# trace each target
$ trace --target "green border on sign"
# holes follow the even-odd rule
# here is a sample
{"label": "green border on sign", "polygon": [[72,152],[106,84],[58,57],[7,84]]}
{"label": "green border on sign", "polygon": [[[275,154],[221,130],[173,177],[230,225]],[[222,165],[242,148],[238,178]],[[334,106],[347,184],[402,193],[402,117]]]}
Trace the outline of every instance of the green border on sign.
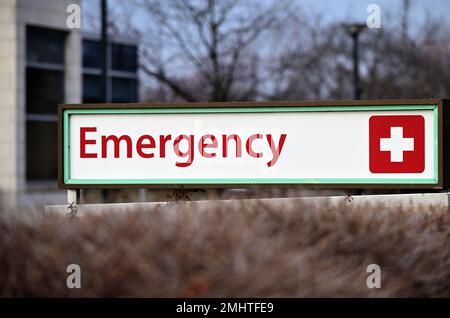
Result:
{"label": "green border on sign", "polygon": [[[141,109],[135,108],[125,109],[76,109],[64,110],[63,115],[63,168],[64,184],[72,185],[83,184],[98,185],[119,184],[151,184],[155,185],[182,184],[403,184],[407,183],[422,184],[437,184],[439,180],[438,173],[438,105],[378,105],[356,106],[309,106],[287,107],[277,107],[240,107],[218,108],[149,108]],[[384,178],[372,179],[338,178],[334,179],[320,178],[258,178],[254,179],[236,178],[214,179],[93,179],[70,179],[70,138],[69,134],[70,128],[70,115],[75,114],[184,114],[227,113],[266,113],[305,112],[340,112],[369,111],[424,110],[433,110],[434,116],[434,178],[430,179],[400,179]]]}

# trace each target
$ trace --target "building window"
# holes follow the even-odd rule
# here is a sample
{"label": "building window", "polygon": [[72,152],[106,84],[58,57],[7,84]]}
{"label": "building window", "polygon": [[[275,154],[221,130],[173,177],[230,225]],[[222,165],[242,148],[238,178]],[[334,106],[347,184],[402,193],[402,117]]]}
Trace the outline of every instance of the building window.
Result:
{"label": "building window", "polygon": [[122,103],[133,102],[137,100],[136,91],[137,84],[136,79],[130,78],[112,77],[111,82],[112,94],[111,98],[113,102]]}
{"label": "building window", "polygon": [[[110,58],[108,74],[108,99],[114,103],[128,103],[137,102],[138,98],[137,93],[138,88],[137,71],[137,47],[129,44],[123,44],[113,43],[108,46]],[[101,56],[101,45],[99,41],[88,39],[83,40],[83,103],[98,103],[103,102],[102,97]]]}
{"label": "building window", "polygon": [[83,67],[90,68],[99,68],[101,64],[101,46],[100,42],[91,40],[83,40]]}
{"label": "building window", "polygon": [[64,102],[64,52],[66,35],[63,31],[28,26],[26,30],[26,177],[28,181],[55,180],[57,176],[57,104]]}
{"label": "building window", "polygon": [[114,42],[111,46],[111,54],[112,68],[113,70],[131,72],[136,72],[137,66],[137,51],[135,46],[128,45],[114,44]]}
{"label": "building window", "polygon": [[26,43],[27,47],[27,62],[50,63],[59,65],[64,64],[65,32],[55,30],[28,26],[27,29]]}
{"label": "building window", "polygon": [[101,103],[102,101],[102,96],[101,92],[102,88],[101,81],[101,76],[97,75],[91,75],[85,74],[83,77],[83,102],[86,103]]}
{"label": "building window", "polygon": [[26,108],[27,114],[34,115],[40,114],[55,115],[56,113],[56,105],[64,100],[63,94],[64,90],[63,84],[64,82],[64,72],[59,70],[45,69],[37,67],[27,67],[26,74],[26,85],[27,89],[26,102]]}

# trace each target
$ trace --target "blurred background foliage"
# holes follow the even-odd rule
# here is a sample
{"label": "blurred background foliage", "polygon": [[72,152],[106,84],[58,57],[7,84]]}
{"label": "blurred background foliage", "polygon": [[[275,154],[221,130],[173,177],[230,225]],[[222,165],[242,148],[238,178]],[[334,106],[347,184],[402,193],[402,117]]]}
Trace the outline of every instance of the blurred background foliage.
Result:
{"label": "blurred background foliage", "polygon": [[[349,1],[334,2],[320,1],[321,6],[329,2],[328,9],[312,10],[310,1],[276,0],[257,1],[253,0],[189,0],[181,1],[134,0],[125,2],[110,1],[109,32],[123,34],[137,40],[139,44],[141,99],[145,101],[225,101],[270,100],[353,99],[352,41],[342,23],[354,22],[365,23],[365,20],[353,21],[329,18],[328,11],[337,11]],[[449,97],[450,79],[445,72],[450,69],[450,43],[449,24],[439,17],[437,10],[444,4],[436,0],[435,7],[418,17],[418,11],[422,10],[423,1],[403,0],[389,4],[381,0],[381,29],[365,28],[359,38],[360,91],[362,99]],[[95,11],[88,8],[85,13],[85,28],[92,31],[100,27]],[[360,17],[369,17],[363,5]]]}

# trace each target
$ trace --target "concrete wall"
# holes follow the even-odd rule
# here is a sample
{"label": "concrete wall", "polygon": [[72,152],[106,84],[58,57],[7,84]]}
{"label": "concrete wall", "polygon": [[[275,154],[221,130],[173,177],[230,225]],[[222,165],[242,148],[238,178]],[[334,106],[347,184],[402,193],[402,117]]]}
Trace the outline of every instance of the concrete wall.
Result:
{"label": "concrete wall", "polygon": [[[157,207],[163,207],[168,209],[168,212],[172,212],[176,213],[178,209],[189,208],[194,208],[198,212],[210,212],[217,208],[229,207],[231,209],[239,208],[244,212],[253,209],[261,204],[281,211],[285,208],[289,208],[305,205],[311,205],[336,207],[345,206],[351,207],[360,206],[377,206],[391,208],[407,208],[411,210],[424,206],[443,207],[449,207],[449,193],[419,193],[417,194],[372,195],[365,195],[349,197],[344,196],[311,197],[258,199],[197,201],[180,201],[177,203],[157,202],[135,203],[107,204],[82,204],[78,205],[78,215],[109,213],[121,213],[135,211],[150,210]],[[45,212],[63,215],[68,213],[67,205],[45,206]]]}
{"label": "concrete wall", "polygon": [[[76,103],[80,102],[82,85],[81,68],[82,49],[81,42],[81,31],[76,29],[68,29],[66,25],[67,16],[66,9],[69,4],[80,4],[80,0],[1,0],[0,5],[0,139],[0,202],[15,205],[18,201],[25,202],[29,193],[33,199],[39,201],[39,197],[46,197],[36,195],[36,191],[45,190],[34,187],[32,191],[25,179],[26,150],[25,135],[25,104],[26,26],[31,25],[59,29],[68,32],[66,44],[65,102]],[[64,192],[56,193],[55,200],[64,199]],[[51,203],[47,201],[41,203]]]}
{"label": "concrete wall", "polygon": [[18,53],[17,42],[17,31],[16,24],[17,20],[16,9],[16,0],[5,0],[0,2],[0,102],[0,201],[11,205],[15,200],[15,192],[17,188],[17,166],[16,162],[17,148],[17,128],[16,124],[17,112],[18,79],[17,68],[17,57]]}

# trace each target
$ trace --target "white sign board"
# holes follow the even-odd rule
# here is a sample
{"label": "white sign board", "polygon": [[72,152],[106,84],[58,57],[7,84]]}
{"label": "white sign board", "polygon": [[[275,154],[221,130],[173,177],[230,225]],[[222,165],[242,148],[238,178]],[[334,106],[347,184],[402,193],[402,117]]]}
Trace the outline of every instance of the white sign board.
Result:
{"label": "white sign board", "polygon": [[263,184],[284,185],[375,185],[379,184],[438,186],[439,179],[438,105],[416,105],[314,106],[244,107],[201,107],[157,108],[153,107],[127,108],[63,108],[62,141],[62,182],[66,187],[86,185],[96,186],[107,185],[125,186],[164,185],[245,185]]}

